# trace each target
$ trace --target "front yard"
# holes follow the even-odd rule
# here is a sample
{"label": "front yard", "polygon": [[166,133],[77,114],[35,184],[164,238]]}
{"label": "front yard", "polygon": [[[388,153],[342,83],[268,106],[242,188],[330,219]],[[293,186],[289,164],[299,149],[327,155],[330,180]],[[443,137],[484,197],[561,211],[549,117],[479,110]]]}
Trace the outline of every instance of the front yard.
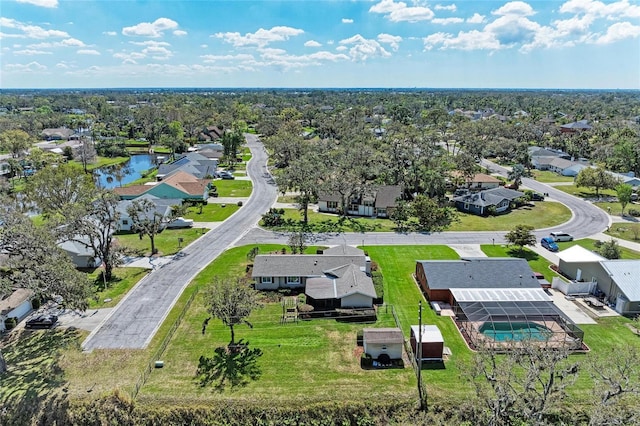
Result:
{"label": "front yard", "polygon": [[[166,256],[175,254],[208,231],[206,228],[188,228],[184,229],[166,229],[155,236],[155,244],[158,251],[158,255]],[[147,256],[151,254],[151,244],[148,236],[141,237],[136,233],[121,233],[116,236],[118,243],[142,255]]]}

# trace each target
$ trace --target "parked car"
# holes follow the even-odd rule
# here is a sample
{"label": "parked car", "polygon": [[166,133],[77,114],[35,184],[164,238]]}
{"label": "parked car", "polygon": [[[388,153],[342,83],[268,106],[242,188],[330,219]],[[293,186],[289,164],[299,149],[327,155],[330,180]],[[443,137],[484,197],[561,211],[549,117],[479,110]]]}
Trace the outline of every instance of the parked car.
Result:
{"label": "parked car", "polygon": [[549,237],[553,238],[554,242],[556,242],[573,241],[574,237],[571,235],[567,233],[561,232],[551,232]]}
{"label": "parked car", "polygon": [[169,229],[174,228],[188,228],[193,227],[194,221],[193,219],[186,219],[182,217],[179,217],[168,223],[166,227]]}
{"label": "parked car", "polygon": [[42,314],[32,318],[26,321],[25,328],[30,329],[48,329],[53,327],[58,321],[58,317],[55,315]]}
{"label": "parked car", "polygon": [[235,178],[231,172],[225,171],[218,172],[220,178],[230,180],[235,179]]}
{"label": "parked car", "polygon": [[553,252],[557,252],[559,249],[558,245],[556,243],[553,238],[549,237],[545,237],[541,239],[541,246],[546,249]]}
{"label": "parked car", "polygon": [[535,192],[531,194],[531,200],[534,201],[544,201],[545,198],[544,195]]}

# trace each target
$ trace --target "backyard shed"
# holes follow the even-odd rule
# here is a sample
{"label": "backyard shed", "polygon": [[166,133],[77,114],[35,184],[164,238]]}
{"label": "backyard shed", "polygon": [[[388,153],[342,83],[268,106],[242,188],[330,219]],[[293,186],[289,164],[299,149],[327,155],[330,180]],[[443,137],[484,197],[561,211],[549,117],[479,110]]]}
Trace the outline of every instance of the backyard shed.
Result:
{"label": "backyard shed", "polygon": [[422,351],[421,355],[423,361],[440,361],[443,359],[444,341],[442,334],[436,325],[422,325],[422,331],[420,336],[420,329],[418,325],[412,325],[410,341],[413,352],[417,360],[418,354],[418,343],[421,337]]}
{"label": "backyard shed", "polygon": [[402,359],[402,348],[404,341],[404,337],[401,330],[398,328],[365,328],[363,331],[363,340],[364,352],[370,355],[373,359],[377,359],[384,354],[388,356],[390,360],[398,359]]}

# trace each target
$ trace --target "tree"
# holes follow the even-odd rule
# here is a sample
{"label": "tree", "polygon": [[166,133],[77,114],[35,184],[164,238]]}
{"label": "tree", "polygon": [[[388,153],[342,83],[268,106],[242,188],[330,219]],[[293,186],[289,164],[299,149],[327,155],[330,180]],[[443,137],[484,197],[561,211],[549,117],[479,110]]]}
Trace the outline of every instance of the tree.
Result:
{"label": "tree", "polygon": [[80,140],[80,145],[76,151],[76,157],[81,163],[83,167],[84,172],[88,174],[88,165],[95,160],[97,154],[95,146],[93,140],[83,136]]}
{"label": "tree", "polygon": [[39,171],[32,176],[27,183],[26,189],[26,193],[29,199],[34,202],[42,213],[47,216],[52,216],[56,214],[60,214],[64,215],[65,209],[72,205],[87,205],[91,202],[95,195],[96,189],[92,176],[84,173],[76,166],[69,164],[61,164],[56,167],[48,166]]}
{"label": "tree", "polygon": [[614,189],[620,182],[618,179],[601,167],[596,168],[588,167],[581,170],[576,177],[575,183],[577,187],[589,187],[594,188],[597,197],[599,197],[599,191],[602,189]]}
{"label": "tree", "polygon": [[593,394],[595,398],[593,411],[591,415],[590,424],[595,425],[608,424],[612,425],[616,424],[621,425],[638,424],[640,420],[640,412],[631,408],[640,392],[640,351],[632,345],[626,345],[621,347],[611,347],[607,353],[591,354],[587,359],[590,374],[594,380],[594,390]]}
{"label": "tree", "polygon": [[288,243],[289,247],[290,247],[293,254],[297,254],[298,253],[303,254],[307,247],[307,241],[308,237],[307,233],[302,230],[296,231],[289,234]]}
{"label": "tree", "polygon": [[596,252],[607,259],[619,259],[621,256],[621,250],[616,240],[612,239],[611,240],[603,242],[595,249]]}
{"label": "tree", "polygon": [[433,199],[421,194],[419,194],[412,203],[412,207],[413,215],[417,217],[420,230],[425,231],[439,231],[447,228],[457,217],[455,212],[452,208],[440,205]]}
{"label": "tree", "polygon": [[632,196],[633,192],[633,187],[630,185],[621,183],[616,186],[615,189],[617,196],[618,200],[620,203],[622,208],[621,215],[624,216],[624,211],[626,207],[631,201]]}
{"label": "tree", "polygon": [[32,140],[28,133],[22,130],[6,130],[0,134],[0,149],[11,153],[12,158],[21,158],[32,145]]}
{"label": "tree", "polygon": [[172,159],[174,158],[176,152],[183,152],[185,148],[184,135],[184,130],[181,122],[177,121],[173,121],[168,124],[167,129],[167,134],[160,137],[160,141],[162,145],[168,147],[170,150],[170,154]]}
{"label": "tree", "polygon": [[132,204],[127,208],[127,212],[131,219],[131,228],[134,232],[138,233],[141,239],[145,235],[149,237],[151,245],[151,255],[157,254],[157,250],[155,246],[155,236],[163,230],[167,223],[171,221],[174,217],[165,215],[157,209],[156,205],[150,199],[137,199],[132,201]]}
{"label": "tree", "polygon": [[[67,216],[68,227],[64,227],[67,231],[67,239],[77,241],[83,244],[87,244],[102,261],[104,266],[104,279],[106,283],[112,279],[113,269],[121,263],[124,247],[118,246],[116,242],[115,235],[119,227],[120,214],[118,210],[119,197],[111,191],[100,191],[95,199],[86,206],[79,206],[73,217]],[[83,236],[87,238],[78,238]]]}
{"label": "tree", "polygon": [[577,379],[579,368],[578,364],[569,361],[569,350],[563,347],[547,347],[537,342],[525,341],[511,343],[505,356],[498,352],[504,348],[497,349],[488,347],[480,348],[475,355],[468,371],[468,378],[475,387],[477,397],[481,404],[474,403],[473,410],[477,412],[476,424],[485,424],[499,426],[516,424],[520,421],[531,421],[535,424],[545,424],[544,417],[554,409],[561,407],[562,401],[566,395],[566,391]]}
{"label": "tree", "polygon": [[223,153],[224,157],[229,164],[235,164],[236,155],[238,150],[245,140],[241,132],[236,131],[232,132],[225,132],[220,141],[223,146]]}
{"label": "tree", "polygon": [[515,164],[511,169],[508,174],[508,179],[512,181],[516,187],[516,189],[520,186],[522,182],[522,178],[524,177],[526,172],[525,167],[521,164]]}
{"label": "tree", "polygon": [[222,321],[223,324],[230,329],[231,337],[229,345],[231,348],[235,343],[235,331],[234,327],[240,324],[245,324],[252,328],[252,324],[246,320],[253,310],[260,306],[258,299],[259,293],[254,289],[243,278],[229,278],[215,277],[212,284],[208,289],[205,296],[207,311],[210,315],[203,323],[203,334],[211,318],[216,318]]}
{"label": "tree", "polygon": [[532,234],[533,228],[532,226],[521,224],[519,224],[512,230],[505,234],[505,240],[510,244],[512,244],[518,247],[518,251],[522,253],[524,246],[530,245],[532,246],[536,244],[536,237]]}
{"label": "tree", "polygon": [[410,218],[411,218],[412,211],[411,204],[404,200],[399,200],[396,204],[395,208],[391,210],[390,214],[390,218],[394,223],[399,231],[402,232],[406,231],[408,227]]}

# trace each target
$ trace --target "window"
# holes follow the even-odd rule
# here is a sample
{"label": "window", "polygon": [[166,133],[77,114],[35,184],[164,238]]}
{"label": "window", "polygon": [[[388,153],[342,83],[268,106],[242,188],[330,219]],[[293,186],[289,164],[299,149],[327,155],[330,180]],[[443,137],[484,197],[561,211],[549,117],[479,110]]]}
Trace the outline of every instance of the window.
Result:
{"label": "window", "polygon": [[336,201],[327,201],[327,208],[332,209],[336,209],[338,206],[338,202]]}
{"label": "window", "polygon": [[469,203],[465,203],[463,208],[465,209],[463,210],[469,210]]}
{"label": "window", "polygon": [[349,206],[349,210],[352,211],[357,211],[359,207],[360,206],[356,203],[350,203]]}
{"label": "window", "polygon": [[373,207],[373,201],[369,200],[366,201],[364,201],[363,204],[365,207]]}
{"label": "window", "polygon": [[260,277],[260,282],[264,284],[271,284],[273,281],[272,277]]}
{"label": "window", "polygon": [[290,276],[288,277],[287,278],[287,283],[290,284],[299,284],[300,282],[300,277],[295,276],[295,277]]}
{"label": "window", "polygon": [[122,225],[128,225],[128,220],[124,219],[122,221]]}

